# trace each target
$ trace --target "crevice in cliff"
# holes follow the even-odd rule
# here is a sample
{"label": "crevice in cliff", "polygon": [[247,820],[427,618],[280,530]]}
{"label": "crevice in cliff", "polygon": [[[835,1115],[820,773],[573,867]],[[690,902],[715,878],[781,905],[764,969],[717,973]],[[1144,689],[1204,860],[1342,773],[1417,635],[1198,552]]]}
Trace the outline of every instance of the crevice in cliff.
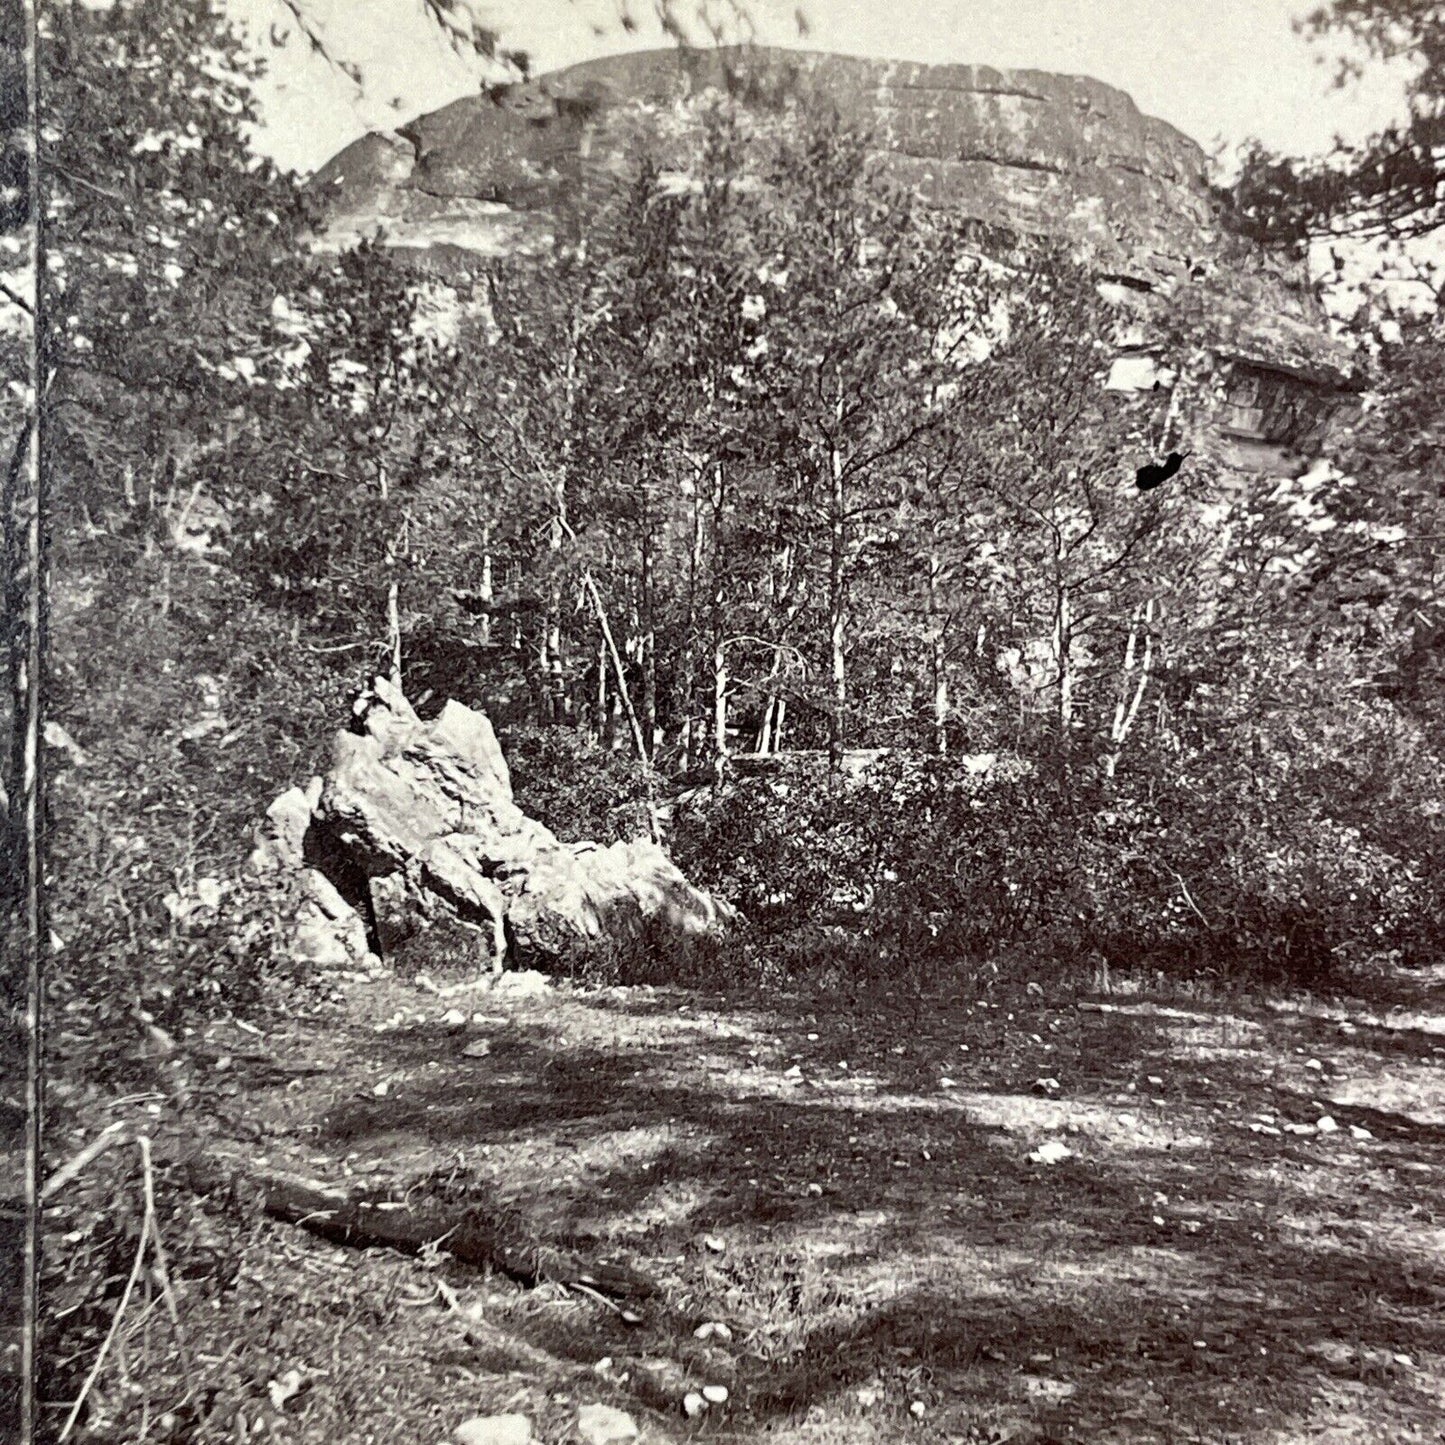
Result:
{"label": "crevice in cliff", "polygon": [[967,86],[951,86],[936,84],[912,82],[899,83],[890,81],[880,86],[880,94],[885,95],[894,92],[922,92],[952,97],[966,95],[1009,97],[1022,99],[1041,104],[1053,104],[1053,98],[1043,94],[1022,89],[1009,87]]}
{"label": "crevice in cliff", "polygon": [[1101,284],[1116,284],[1138,292],[1153,293],[1155,289],[1154,283],[1145,278],[1119,273],[1100,273],[1098,279]]}
{"label": "crevice in cliff", "polygon": [[545,203],[527,205],[521,197],[503,192],[503,188],[494,186],[486,194],[450,189],[438,189],[430,187],[417,178],[415,172],[404,183],[406,189],[412,193],[443,205],[468,204],[504,207],[509,213],[530,213],[547,208]]}
{"label": "crevice in cliff", "polygon": [[[1008,158],[980,150],[963,151],[955,158],[958,163],[980,162],[1003,168],[1023,170],[1061,176],[1069,175],[1069,168],[1033,158],[1023,157]],[[929,159],[948,159],[945,157],[925,157]]]}

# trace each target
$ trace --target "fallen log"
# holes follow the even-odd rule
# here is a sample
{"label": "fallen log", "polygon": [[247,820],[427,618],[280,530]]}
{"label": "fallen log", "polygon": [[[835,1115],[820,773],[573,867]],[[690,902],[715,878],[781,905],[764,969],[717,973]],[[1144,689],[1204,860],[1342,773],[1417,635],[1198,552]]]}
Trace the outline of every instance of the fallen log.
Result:
{"label": "fallen log", "polygon": [[571,1252],[543,1244],[528,1229],[522,1218],[512,1211],[489,1212],[474,1204],[458,1204],[408,1193],[404,1198],[351,1195],[316,1182],[278,1173],[221,1165],[214,1159],[188,1161],[186,1180],[197,1193],[213,1194],[223,1189],[239,1200],[247,1198],[268,1217],[297,1226],[336,1245],[360,1248],[384,1248],[415,1257],[441,1251],[459,1264],[479,1269],[490,1268],[529,1288],[550,1282],[615,1299],[640,1300],[657,1296],[657,1286],[639,1271],[615,1261],[588,1261]]}

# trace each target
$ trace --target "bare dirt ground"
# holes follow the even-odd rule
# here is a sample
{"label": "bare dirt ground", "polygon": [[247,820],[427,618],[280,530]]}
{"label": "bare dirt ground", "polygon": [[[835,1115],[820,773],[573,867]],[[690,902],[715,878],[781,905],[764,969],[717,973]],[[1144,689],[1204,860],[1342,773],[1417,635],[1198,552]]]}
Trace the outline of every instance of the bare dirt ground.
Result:
{"label": "bare dirt ground", "polygon": [[[647,1440],[1213,1442],[1445,1441],[1445,979],[1418,974],[1390,1007],[1196,1003],[1172,1007],[1127,998],[1051,1004],[1040,998],[738,998],[639,988],[501,998],[480,987],[445,995],[390,978],[348,982],[340,999],[263,1037],[226,1024],[198,1043],[211,1059],[198,1091],[219,1153],[355,1187],[448,1189],[506,1202],[547,1241],[637,1265],[663,1287],[638,1324],[555,1285],[530,1290],[446,1263],[329,1246],[290,1226],[254,1221],[239,1238],[215,1202],[168,1227],[217,1236],[233,1282],[191,1327],[196,1370],[210,1371],[239,1421],[225,1437],[433,1444],[469,1415],[521,1410],[545,1442],[568,1440],[578,1405],[599,1400],[631,1411]],[[729,1398],[689,1421],[679,1402],[702,1385],[725,1385]],[[276,1405],[266,1386],[293,1368],[301,1391]]]}

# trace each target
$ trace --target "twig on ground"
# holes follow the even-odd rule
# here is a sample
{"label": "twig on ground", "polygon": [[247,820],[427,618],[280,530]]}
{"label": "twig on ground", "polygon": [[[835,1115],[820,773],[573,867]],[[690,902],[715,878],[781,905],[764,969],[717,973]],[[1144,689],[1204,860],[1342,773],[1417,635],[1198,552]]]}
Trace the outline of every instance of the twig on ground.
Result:
{"label": "twig on ground", "polygon": [[620,1315],[622,1311],[620,1306],[592,1287],[575,1281],[567,1282],[566,1287],[588,1297],[601,1304],[611,1311]]}
{"label": "twig on ground", "polygon": [[1182,875],[1170,865],[1164,865],[1178,882],[1184,900],[1206,928],[1212,929],[1212,925],[1202,913],[1195,902]]}
{"label": "twig on ground", "polygon": [[107,1335],[59,1433],[58,1441],[66,1440],[73,1428],[117,1337],[136,1284],[141,1277],[146,1251],[150,1240],[148,1227],[143,1223],[140,1229],[134,1261]]}
{"label": "twig on ground", "polygon": [[618,1304],[593,1287],[578,1281],[566,1281],[565,1287],[584,1295],[601,1304],[617,1315],[627,1324],[639,1324],[642,1318],[634,1311]]}
{"label": "twig on ground", "polygon": [[116,1121],[109,1125],[87,1144],[70,1160],[56,1169],[45,1183],[41,1192],[42,1202],[50,1199],[80,1174],[86,1167],[114,1144],[120,1141],[127,1126],[126,1121]]}
{"label": "twig on ground", "polygon": [[153,1272],[161,1290],[174,1331],[177,1348],[186,1371],[188,1395],[193,1386],[193,1375],[190,1354],[169,1272],[167,1254],[160,1232],[155,1203],[153,1170],[150,1149],[150,1140],[142,1134],[137,1140],[143,1160],[143,1182],[145,1198],[145,1224],[149,1231],[153,1252]]}
{"label": "twig on ground", "polygon": [[303,645],[302,650],[317,655],[333,654],[353,650],[371,645],[370,643],[364,641],[325,646]]}
{"label": "twig on ground", "polygon": [[[194,1373],[167,1264],[166,1250],[160,1233],[156,1207],[151,1142],[146,1135],[138,1135],[135,1140],[141,1156],[144,1209],[133,1263],[106,1337],[78,1394],[72,1403],[58,1437],[61,1442],[67,1439],[117,1339],[137,1283],[143,1278],[147,1249],[151,1251],[152,1265],[150,1276],[160,1291],[160,1300],[150,1299],[141,1323],[148,1325],[149,1317],[158,1302],[164,1301],[172,1325],[176,1342],[187,1376],[187,1399],[194,1388]],[[54,1175],[43,1192],[48,1193],[67,1182],[59,1176],[68,1170],[71,1178],[85,1165],[84,1151]],[[119,1124],[111,1126],[88,1147],[93,1158],[103,1150],[97,1146],[123,1126]],[[148,1353],[148,1335],[144,1345]]]}

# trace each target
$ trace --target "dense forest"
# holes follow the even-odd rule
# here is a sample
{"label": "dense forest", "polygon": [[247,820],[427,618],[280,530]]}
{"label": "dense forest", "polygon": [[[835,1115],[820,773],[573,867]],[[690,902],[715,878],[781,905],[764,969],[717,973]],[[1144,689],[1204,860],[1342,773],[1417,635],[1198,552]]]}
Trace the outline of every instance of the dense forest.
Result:
{"label": "dense forest", "polygon": [[[1353,326],[1368,390],[1330,432],[1328,465],[1285,478],[1231,472],[1211,453],[1209,422],[1222,388],[1190,317],[1168,339],[1183,391],[1174,403],[1104,389],[1123,315],[1078,258],[1046,243],[925,215],[872,172],[863,139],[818,107],[780,136],[719,99],[691,186],[672,185],[643,147],[625,177],[580,184],[549,250],[428,276],[379,245],[313,254],[311,197],[248,150],[253,64],[205,6],[44,7],[44,375],[51,558],[49,816],[57,984],[80,1015],[255,987],[273,902],[233,877],[268,798],[308,772],[364,681],[389,674],[426,708],[452,696],[489,709],[517,760],[521,792],[566,835],[603,836],[660,827],[683,864],[741,906],[768,969],[968,967],[1021,948],[1034,961],[1316,981],[1375,957],[1418,958],[1442,922],[1438,577],[1440,336],[1435,312],[1363,305]],[[1245,230],[1306,204],[1286,162],[1256,154],[1229,212]],[[179,926],[165,896],[208,876],[228,879],[225,904]],[[1168,446],[1191,453],[1178,477],[1143,493],[1134,471]],[[763,782],[738,774],[741,755],[781,754]]]}

